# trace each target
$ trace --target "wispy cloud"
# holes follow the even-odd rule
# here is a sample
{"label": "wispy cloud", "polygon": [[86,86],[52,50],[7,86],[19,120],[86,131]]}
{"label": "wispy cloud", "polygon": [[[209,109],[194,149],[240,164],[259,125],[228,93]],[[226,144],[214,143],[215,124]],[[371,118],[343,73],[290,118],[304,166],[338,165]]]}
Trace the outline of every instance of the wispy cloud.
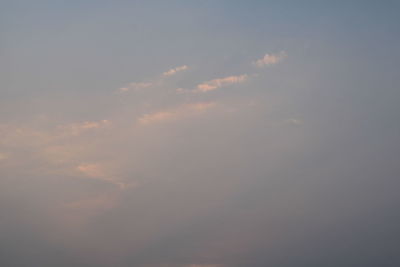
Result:
{"label": "wispy cloud", "polygon": [[202,83],[197,85],[196,92],[206,92],[210,91],[226,86],[233,84],[241,83],[247,80],[250,77],[246,74],[241,74],[243,75],[234,76],[230,76],[223,78],[219,78],[208,81]]}
{"label": "wispy cloud", "polygon": [[100,129],[108,127],[111,123],[109,120],[102,120],[100,121],[87,121],[79,123],[74,123],[63,125],[58,126],[58,130],[65,134],[70,135],[76,136],[81,134],[87,131],[95,129]]}
{"label": "wispy cloud", "polygon": [[50,143],[59,137],[49,132],[38,129],[33,128],[29,126],[21,125],[0,125],[0,145],[8,147],[23,147],[21,146],[30,147],[35,147]]}
{"label": "wispy cloud", "polygon": [[190,68],[186,65],[182,65],[168,70],[164,72],[158,77],[146,82],[133,82],[117,90],[121,93],[123,93],[134,90],[139,90],[153,87],[158,86],[161,84],[164,77],[169,77],[175,75],[179,72],[185,71],[186,70]]}
{"label": "wispy cloud", "polygon": [[102,164],[98,163],[82,163],[77,166],[76,169],[78,171],[84,175],[86,177],[94,179],[98,179],[115,185],[121,188],[122,189],[124,189],[127,185],[113,176],[108,168]]}
{"label": "wispy cloud", "polygon": [[161,121],[168,120],[175,118],[177,114],[176,115],[176,111],[160,111],[158,112],[152,113],[143,115],[140,119],[139,117],[139,122],[142,124],[149,124],[155,122]]}
{"label": "wispy cloud", "polygon": [[93,164],[95,163],[88,164],[84,163],[86,164],[79,164],[81,165],[77,166],[77,170],[78,170],[87,176],[90,177],[94,178],[105,177],[105,174],[102,168],[99,164]]}
{"label": "wispy cloud", "polygon": [[282,51],[276,54],[265,54],[264,57],[253,62],[254,65],[260,68],[261,68],[268,65],[272,65],[277,63],[281,61],[285,58],[287,57],[287,56],[286,52]]}
{"label": "wispy cloud", "polygon": [[183,66],[179,66],[171,69],[167,71],[162,74],[164,76],[172,76],[178,73],[179,72],[184,71],[188,69],[188,66],[186,65],[181,65]]}
{"label": "wispy cloud", "polygon": [[160,122],[177,120],[178,119],[199,114],[215,106],[217,104],[214,102],[198,102],[200,103],[195,103],[182,105],[177,107],[152,113],[145,114],[138,119],[139,124],[146,125]]}
{"label": "wispy cloud", "polygon": [[123,87],[118,90],[123,93],[131,90],[138,90],[151,87],[154,86],[155,83],[153,82],[141,82],[137,83],[133,82],[124,87]]}

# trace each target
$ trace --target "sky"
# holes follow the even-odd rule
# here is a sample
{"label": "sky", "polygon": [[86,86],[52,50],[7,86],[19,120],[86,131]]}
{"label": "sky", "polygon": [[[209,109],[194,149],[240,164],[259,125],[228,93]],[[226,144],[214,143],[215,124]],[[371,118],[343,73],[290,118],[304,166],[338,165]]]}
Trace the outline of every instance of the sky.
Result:
{"label": "sky", "polygon": [[314,267],[391,267],[400,266],[400,213],[398,207],[400,200],[400,104],[400,17],[400,1],[301,1],[171,0],[167,1],[41,0],[3,0],[0,4],[0,264],[5,267],[109,267]]}

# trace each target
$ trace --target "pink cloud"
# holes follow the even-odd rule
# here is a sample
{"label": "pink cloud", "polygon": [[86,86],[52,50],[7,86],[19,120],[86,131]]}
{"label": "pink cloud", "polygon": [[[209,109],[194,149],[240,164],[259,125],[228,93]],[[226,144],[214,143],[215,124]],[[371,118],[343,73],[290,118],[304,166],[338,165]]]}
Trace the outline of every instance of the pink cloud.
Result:
{"label": "pink cloud", "polygon": [[182,105],[177,107],[152,113],[145,114],[138,119],[138,123],[146,125],[147,124],[151,124],[159,122],[170,121],[182,118],[199,114],[211,108],[216,105],[215,102],[200,102],[198,103],[194,103]]}
{"label": "pink cloud", "polygon": [[265,54],[263,58],[259,59],[252,63],[256,66],[260,68],[265,66],[275,64],[283,60],[283,59],[287,57],[287,56],[286,52],[282,51],[280,53],[276,54]]}
{"label": "pink cloud", "polygon": [[120,88],[119,90],[121,93],[130,91],[131,90],[138,90],[151,87],[155,85],[154,84],[153,82],[142,82],[136,83],[134,82],[129,84],[125,87]]}
{"label": "pink cloud", "polygon": [[195,91],[201,92],[205,92],[214,90],[219,88],[233,84],[241,83],[247,80],[249,76],[247,74],[243,74],[243,75],[234,76],[230,76],[223,78],[214,79],[197,85],[197,90]]}
{"label": "pink cloud", "polygon": [[163,73],[163,76],[172,76],[178,73],[179,72],[184,71],[188,69],[188,66],[186,65],[182,65],[184,66],[178,66],[180,67],[173,68]]}
{"label": "pink cloud", "polygon": [[77,136],[85,132],[90,130],[97,129],[105,128],[109,126],[111,122],[108,120],[102,120],[100,121],[88,121],[77,123],[73,123],[59,126],[57,130],[60,130],[65,134],[76,136]]}

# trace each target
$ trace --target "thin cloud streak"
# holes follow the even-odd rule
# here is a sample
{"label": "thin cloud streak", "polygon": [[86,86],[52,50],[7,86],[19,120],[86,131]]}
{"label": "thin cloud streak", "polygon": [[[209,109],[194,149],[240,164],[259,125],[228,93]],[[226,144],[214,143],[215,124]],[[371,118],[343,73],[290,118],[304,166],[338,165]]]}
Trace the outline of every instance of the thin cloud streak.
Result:
{"label": "thin cloud streak", "polygon": [[58,129],[59,130],[65,134],[75,136],[77,136],[87,131],[93,130],[96,129],[103,129],[109,127],[111,123],[109,120],[102,120],[100,121],[87,121],[80,123],[73,123],[59,126]]}
{"label": "thin cloud streak", "polygon": [[184,71],[188,69],[188,66],[186,65],[182,65],[184,66],[178,66],[180,67],[173,68],[163,73],[163,76],[172,76],[178,73],[179,72],[180,72]]}
{"label": "thin cloud streak", "polygon": [[227,86],[232,84],[236,84],[245,82],[249,77],[250,76],[246,74],[242,74],[242,75],[233,76],[229,76],[224,78],[219,78],[208,81],[202,83],[197,85],[197,89],[194,91],[199,92],[206,92],[215,90],[219,88]]}
{"label": "thin cloud streak", "polygon": [[109,170],[103,165],[99,163],[82,163],[76,167],[77,171],[81,172],[84,176],[88,178],[101,180],[115,185],[122,189],[126,188],[126,184],[120,181],[112,175],[110,170]]}
{"label": "thin cloud streak", "polygon": [[162,84],[163,78],[164,78],[176,75],[177,73],[182,72],[190,68],[186,65],[182,65],[168,70],[168,71],[163,72],[160,77],[154,79],[146,82],[133,82],[128,84],[128,85],[118,89],[119,93],[123,93],[134,90],[140,90],[144,89],[158,86]]}
{"label": "thin cloud streak", "polygon": [[214,102],[200,102],[198,103],[194,103],[182,105],[174,108],[159,111],[145,114],[138,119],[138,123],[142,125],[146,125],[168,121],[172,121],[190,116],[198,115],[215,106],[217,104]]}
{"label": "thin cloud streak", "polygon": [[153,82],[141,82],[137,83],[133,82],[134,83],[130,83],[128,86],[120,88],[119,90],[121,93],[126,92],[133,90],[138,90],[151,87],[154,86],[155,83]]}

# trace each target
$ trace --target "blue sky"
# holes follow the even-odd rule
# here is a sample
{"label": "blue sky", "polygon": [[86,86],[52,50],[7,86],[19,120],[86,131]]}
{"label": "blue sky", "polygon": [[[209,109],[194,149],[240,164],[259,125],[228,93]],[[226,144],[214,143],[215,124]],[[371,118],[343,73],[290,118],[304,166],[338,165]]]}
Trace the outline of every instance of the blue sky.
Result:
{"label": "blue sky", "polygon": [[398,266],[400,261],[397,251],[399,214],[397,210],[398,194],[400,127],[398,122],[400,39],[399,3],[395,1],[17,1],[1,1],[0,16],[0,218],[0,264],[6,266],[136,266],[140,267],[343,266]]}

